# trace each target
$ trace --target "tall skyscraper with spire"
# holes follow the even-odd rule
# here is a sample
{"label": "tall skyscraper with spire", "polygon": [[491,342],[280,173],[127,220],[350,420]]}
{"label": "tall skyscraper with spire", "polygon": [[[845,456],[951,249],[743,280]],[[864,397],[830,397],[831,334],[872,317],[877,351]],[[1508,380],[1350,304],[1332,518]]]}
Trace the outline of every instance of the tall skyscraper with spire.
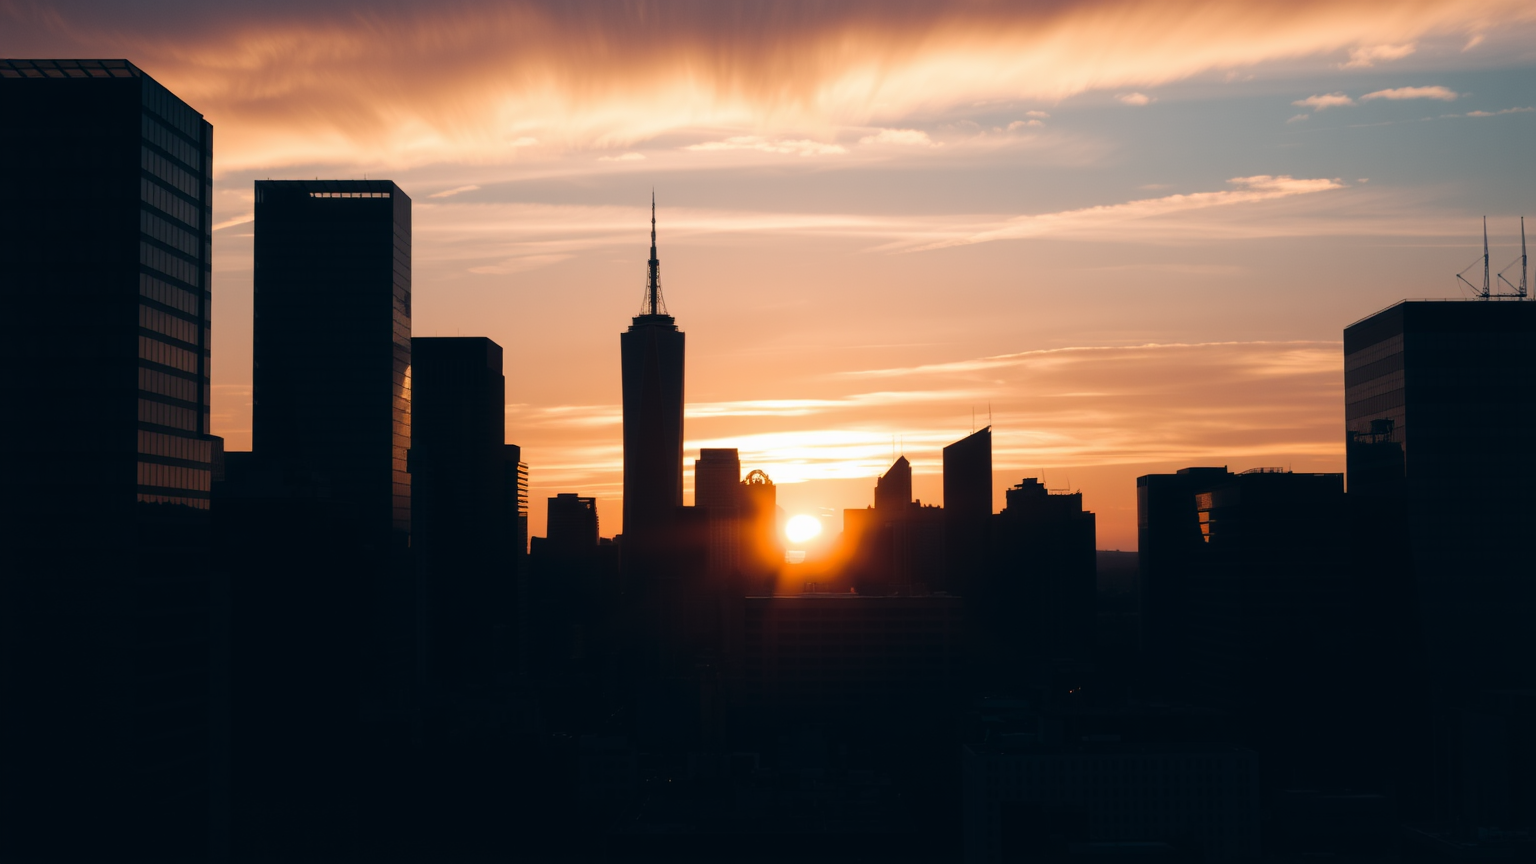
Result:
{"label": "tall skyscraper with spire", "polygon": [[623,530],[628,548],[638,550],[652,549],[673,521],[676,510],[682,503],[684,363],[685,334],[679,331],[672,316],[667,313],[661,290],[656,243],[655,199],[653,193],[650,255],[645,296],[640,314],[634,317],[628,331],[620,334],[622,378],[624,456],[623,479]]}

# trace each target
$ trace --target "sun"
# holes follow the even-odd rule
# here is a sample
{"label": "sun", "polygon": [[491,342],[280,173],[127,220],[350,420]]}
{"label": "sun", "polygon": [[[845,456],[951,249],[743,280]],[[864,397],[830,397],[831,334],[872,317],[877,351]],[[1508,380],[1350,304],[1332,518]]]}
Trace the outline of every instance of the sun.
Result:
{"label": "sun", "polygon": [[790,518],[785,526],[785,534],[790,541],[796,543],[804,543],[818,536],[822,530],[821,522],[816,517],[802,514]]}

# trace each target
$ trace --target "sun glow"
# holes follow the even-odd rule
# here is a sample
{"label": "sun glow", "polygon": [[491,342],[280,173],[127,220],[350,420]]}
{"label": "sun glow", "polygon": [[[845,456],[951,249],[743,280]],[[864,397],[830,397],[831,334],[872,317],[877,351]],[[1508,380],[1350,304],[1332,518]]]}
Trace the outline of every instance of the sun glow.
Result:
{"label": "sun glow", "polygon": [[784,528],[786,536],[792,543],[804,543],[813,539],[821,533],[822,529],[820,520],[813,516],[801,514],[790,518]]}

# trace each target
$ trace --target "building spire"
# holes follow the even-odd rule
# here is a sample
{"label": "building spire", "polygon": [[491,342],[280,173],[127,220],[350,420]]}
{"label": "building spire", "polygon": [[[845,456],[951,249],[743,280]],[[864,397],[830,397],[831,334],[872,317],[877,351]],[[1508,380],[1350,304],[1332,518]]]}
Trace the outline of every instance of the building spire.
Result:
{"label": "building spire", "polygon": [[655,195],[653,188],[652,206],[650,258],[648,263],[647,298],[641,315],[667,315],[661,294],[659,270],[659,264],[656,245],[656,209]]}

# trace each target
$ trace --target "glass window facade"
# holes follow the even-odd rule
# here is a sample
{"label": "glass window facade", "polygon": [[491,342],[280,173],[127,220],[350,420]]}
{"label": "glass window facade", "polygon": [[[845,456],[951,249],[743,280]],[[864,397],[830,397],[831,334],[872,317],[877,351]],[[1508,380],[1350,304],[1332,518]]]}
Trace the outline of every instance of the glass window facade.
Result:
{"label": "glass window facade", "polygon": [[[10,327],[0,351],[13,371],[6,399],[18,422],[3,423],[3,448],[19,457],[4,502],[5,579],[0,579],[0,606],[8,615],[1,663],[19,674],[0,676],[0,704],[20,707],[0,748],[0,799],[18,803],[0,835],[0,860],[20,860],[17,849],[50,848],[60,860],[209,860],[209,822],[186,803],[206,798],[212,777],[209,528],[212,440],[208,434],[211,127],[197,112],[124,60],[0,60],[0,99],[7,127],[0,143],[0,295]],[[65,315],[70,327],[51,326]]]}
{"label": "glass window facade", "polygon": [[411,527],[411,478],[405,461],[411,445],[411,200],[391,181],[256,181],[255,228],[253,450],[262,459],[325,476],[333,498],[353,504],[366,531],[387,530],[398,539],[408,535]]}

